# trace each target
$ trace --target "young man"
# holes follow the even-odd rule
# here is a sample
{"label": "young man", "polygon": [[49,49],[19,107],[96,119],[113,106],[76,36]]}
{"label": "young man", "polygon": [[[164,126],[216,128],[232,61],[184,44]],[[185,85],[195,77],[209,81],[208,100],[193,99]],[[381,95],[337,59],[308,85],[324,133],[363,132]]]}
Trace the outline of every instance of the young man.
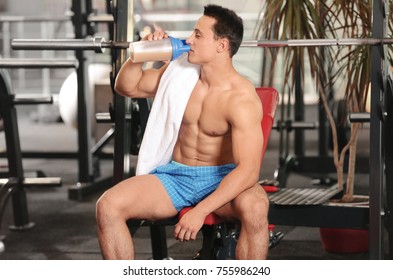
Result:
{"label": "young man", "polygon": [[[207,215],[213,212],[227,220],[241,222],[241,229],[236,252],[237,259],[263,259],[267,257],[268,241],[268,224],[267,220],[268,200],[263,188],[258,185],[263,137],[261,129],[262,107],[253,85],[235,70],[232,63],[232,58],[240,46],[243,35],[243,22],[234,12],[216,5],[207,5],[204,10],[204,14],[197,22],[193,32],[186,42],[192,47],[187,57],[190,63],[200,65],[200,75],[192,91],[185,110],[172,157],[173,161],[167,165],[160,167],[146,175],[135,176],[121,182],[103,194],[97,203],[98,237],[104,259],[134,259],[134,251],[132,238],[126,225],[128,219],[158,220],[175,216],[181,208],[187,206],[188,202],[182,198],[190,193],[185,188],[194,188],[192,192],[204,195],[193,199],[197,199],[195,207],[183,216],[175,227],[174,237],[181,241],[194,240]],[[154,97],[167,64],[159,69],[142,70],[142,63],[132,63],[129,59],[124,64],[117,78],[115,88],[118,93],[133,98],[143,98]],[[199,185],[189,186],[183,181],[189,171],[203,170],[203,181],[195,178]],[[143,40],[160,40],[168,36],[163,31],[155,31]]]}

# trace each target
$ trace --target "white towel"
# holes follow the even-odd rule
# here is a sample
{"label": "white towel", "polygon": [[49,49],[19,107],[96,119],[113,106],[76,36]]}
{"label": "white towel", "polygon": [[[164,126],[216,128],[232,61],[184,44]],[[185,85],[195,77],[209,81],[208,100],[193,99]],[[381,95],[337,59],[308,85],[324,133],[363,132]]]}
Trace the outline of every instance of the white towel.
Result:
{"label": "white towel", "polygon": [[136,175],[147,174],[155,168],[161,165],[171,162],[173,150],[177,140],[178,133],[182,120],[185,109],[192,91],[200,75],[200,68],[198,65],[190,64],[187,59],[187,54],[183,54],[180,58],[170,63],[162,76],[151,110],[139,152],[136,171]]}

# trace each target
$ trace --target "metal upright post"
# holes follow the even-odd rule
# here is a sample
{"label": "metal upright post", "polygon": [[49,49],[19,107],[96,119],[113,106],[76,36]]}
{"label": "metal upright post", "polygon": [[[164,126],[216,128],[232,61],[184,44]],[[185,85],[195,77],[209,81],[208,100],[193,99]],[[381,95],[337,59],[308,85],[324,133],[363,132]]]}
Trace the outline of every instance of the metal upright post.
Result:
{"label": "metal upright post", "polygon": [[[130,122],[126,120],[125,116],[130,114],[131,106],[130,99],[114,94],[113,99],[114,105],[115,131],[114,140],[115,138],[114,155],[114,183],[118,182],[130,176],[130,143],[131,129]],[[133,35],[133,21],[130,15],[133,11],[133,1],[123,1],[113,0],[114,26],[114,40],[118,42],[128,41],[129,37]],[[127,59],[127,49],[117,49],[112,52],[114,53],[112,79],[112,84],[114,84],[114,80],[122,65]]]}
{"label": "metal upright post", "polygon": [[[384,79],[384,90],[385,90],[383,103],[384,113],[384,125],[383,129],[384,133],[384,152],[386,184],[385,193],[386,198],[383,200],[386,204],[384,214],[384,218],[385,228],[387,229],[388,251],[388,258],[393,259],[393,186],[393,146],[389,143],[393,143],[393,132],[391,128],[393,127],[393,78],[390,64],[386,63],[384,65],[385,74]],[[391,0],[385,3],[385,12],[387,15],[387,11],[391,11]],[[389,18],[385,19],[385,30],[387,29],[387,25]]]}
{"label": "metal upright post", "polygon": [[[323,157],[328,157],[328,140],[327,142],[328,131],[326,111],[324,110],[322,98],[319,98],[318,105],[318,119],[319,123],[318,130],[318,156]],[[333,88],[330,84],[327,91],[327,82],[324,78],[321,87],[323,88],[318,88],[317,91],[322,91],[326,95],[328,100],[332,93]],[[324,29],[326,29],[327,21],[324,15],[326,14],[324,5],[319,5],[319,13],[322,17],[321,18],[321,22],[323,23]],[[325,58],[327,50],[325,47],[321,47],[319,51],[321,52],[322,60],[327,61]],[[330,68],[332,63],[328,60],[329,65],[326,67]],[[330,69],[329,71],[329,77],[330,75]]]}
{"label": "metal upright post", "polygon": [[[383,206],[382,200],[383,194],[383,151],[382,135],[383,133],[381,115],[381,104],[383,89],[382,69],[383,65],[383,46],[377,45],[371,47],[371,98],[370,133],[370,210],[369,214],[370,219],[369,230],[369,247],[370,259],[383,259],[383,224],[382,220]],[[384,1],[373,1],[373,22],[372,33],[374,38],[383,38],[384,34],[384,23],[385,19],[384,6]]]}
{"label": "metal upright post", "polygon": [[[384,221],[388,236],[389,259],[393,259],[393,215],[392,211],[393,207],[393,146],[390,144],[384,145],[386,183],[386,202],[385,217]],[[385,89],[384,101],[387,114],[384,124],[384,139],[385,143],[389,143],[393,143],[393,132],[391,128],[393,127],[393,80],[391,76],[388,76],[386,80]]]}
{"label": "metal upright post", "polygon": [[[93,178],[93,165],[92,154],[89,152],[92,146],[90,113],[91,111],[90,105],[88,101],[88,95],[89,91],[88,84],[88,65],[84,50],[76,50],[75,54],[79,64],[77,71],[78,97],[78,149],[79,184],[83,187],[83,184],[91,182]],[[73,15],[72,19],[75,32],[75,38],[78,39],[86,38],[88,30],[85,19],[87,15],[87,1],[73,0],[72,5]]]}
{"label": "metal upright post", "polygon": [[[302,77],[301,72],[300,63],[297,63],[295,70],[295,100],[294,111],[295,117],[294,115],[294,120],[299,122],[304,121],[304,94],[302,86]],[[304,157],[305,153],[304,131],[301,129],[294,129],[294,137],[295,145],[294,143],[295,153],[296,157]],[[288,106],[292,106],[289,103]]]}
{"label": "metal upright post", "polygon": [[86,26],[86,34],[89,35],[93,36],[96,32],[96,25],[93,25],[87,22],[87,18],[94,13],[92,0],[85,0],[85,9],[86,13],[84,17],[85,22]]}
{"label": "metal upright post", "polygon": [[[113,40],[114,36],[114,21],[109,21],[111,22],[107,22],[108,31],[110,40],[114,41]],[[107,14],[112,14],[112,1],[107,0],[106,3],[106,10]]]}
{"label": "metal upright post", "polygon": [[6,73],[2,70],[0,81],[0,114],[2,115],[4,123],[5,138],[7,151],[7,157],[9,168],[8,177],[13,178],[17,180],[16,191],[12,194],[12,198],[14,221],[14,225],[9,227],[10,229],[19,230],[31,228],[34,224],[29,221],[29,217],[27,205],[26,193],[23,186],[24,174],[22,159],[22,154],[20,144],[16,110],[10,91],[10,87],[6,80]]}

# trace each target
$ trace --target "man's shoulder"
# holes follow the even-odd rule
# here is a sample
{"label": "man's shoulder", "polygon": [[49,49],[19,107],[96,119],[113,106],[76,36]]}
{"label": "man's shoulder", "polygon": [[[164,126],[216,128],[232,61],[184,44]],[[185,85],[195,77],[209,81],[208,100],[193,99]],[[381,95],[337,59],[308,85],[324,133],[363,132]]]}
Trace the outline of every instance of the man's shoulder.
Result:
{"label": "man's shoulder", "polygon": [[228,108],[231,108],[228,113],[230,115],[238,117],[240,115],[249,116],[247,115],[257,113],[259,116],[261,108],[262,108],[260,98],[259,98],[254,85],[248,80],[243,78],[232,87],[230,96],[228,100]]}
{"label": "man's shoulder", "polygon": [[257,96],[255,86],[247,79],[239,75],[238,79],[234,79],[231,90],[231,99],[233,99],[254,100]]}

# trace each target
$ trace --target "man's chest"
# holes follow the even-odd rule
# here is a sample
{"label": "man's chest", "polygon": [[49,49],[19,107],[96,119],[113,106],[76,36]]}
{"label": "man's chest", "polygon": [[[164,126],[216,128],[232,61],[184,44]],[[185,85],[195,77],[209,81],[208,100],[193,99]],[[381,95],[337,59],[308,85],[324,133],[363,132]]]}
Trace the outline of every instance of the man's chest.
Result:
{"label": "man's chest", "polygon": [[218,92],[206,92],[202,91],[194,90],[191,95],[187,105],[184,113],[182,125],[188,127],[192,129],[198,129],[198,131],[212,136],[216,136],[223,135],[227,133],[229,129],[229,125],[226,116],[225,100],[223,100]]}

